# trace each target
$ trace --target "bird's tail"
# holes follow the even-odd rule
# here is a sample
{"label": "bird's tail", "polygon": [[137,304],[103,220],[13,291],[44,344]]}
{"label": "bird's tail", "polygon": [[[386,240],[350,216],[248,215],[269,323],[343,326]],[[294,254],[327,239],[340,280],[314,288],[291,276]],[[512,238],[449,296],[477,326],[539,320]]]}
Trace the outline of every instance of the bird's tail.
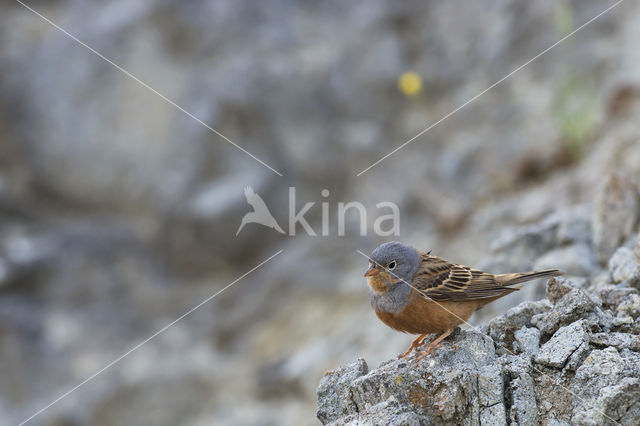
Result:
{"label": "bird's tail", "polygon": [[550,269],[548,270],[536,271],[532,272],[516,273],[512,273],[496,275],[496,281],[503,286],[508,286],[540,278],[560,276],[564,273],[557,269]]}

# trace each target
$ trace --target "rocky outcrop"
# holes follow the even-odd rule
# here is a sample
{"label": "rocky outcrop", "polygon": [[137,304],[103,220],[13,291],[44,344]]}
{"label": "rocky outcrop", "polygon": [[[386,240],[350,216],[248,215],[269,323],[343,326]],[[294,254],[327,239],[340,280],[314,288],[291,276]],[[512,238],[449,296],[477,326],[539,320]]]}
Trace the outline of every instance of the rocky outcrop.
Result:
{"label": "rocky outcrop", "polygon": [[[640,423],[640,263],[637,232],[637,185],[617,177],[610,177],[602,187],[590,219],[590,209],[579,207],[551,215],[537,224],[529,225],[496,242],[494,262],[498,259],[523,267],[559,266],[569,272],[566,277],[552,278],[547,282],[544,300],[524,302],[506,311],[483,326],[456,332],[434,355],[417,362],[415,353],[406,358],[390,360],[371,370],[363,359],[326,373],[319,384],[317,417],[325,424],[449,424],[482,425],[586,424],[590,425],[613,424],[634,425]],[[615,203],[617,211],[609,212]]]}
{"label": "rocky outcrop", "polygon": [[547,285],[547,301],[521,303],[482,328],[458,332],[432,356],[416,362],[415,354],[404,359],[391,360],[370,371],[363,358],[324,375],[318,389],[318,417],[324,424],[457,424],[477,425],[522,424],[637,424],[640,419],[640,296],[637,289],[607,285],[595,290],[577,288],[571,281],[563,278],[552,278]]}

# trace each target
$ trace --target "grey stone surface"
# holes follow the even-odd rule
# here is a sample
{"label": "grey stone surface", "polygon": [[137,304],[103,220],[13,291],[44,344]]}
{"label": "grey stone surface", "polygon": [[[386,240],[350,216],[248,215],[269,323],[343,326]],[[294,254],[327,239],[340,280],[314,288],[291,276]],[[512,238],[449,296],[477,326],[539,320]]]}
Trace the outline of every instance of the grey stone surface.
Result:
{"label": "grey stone surface", "polygon": [[[351,382],[352,397],[359,413],[366,413],[376,405],[392,398],[433,422],[453,422],[462,417],[475,418],[479,415],[478,394],[478,370],[480,365],[486,365],[496,358],[492,344],[487,345],[487,337],[475,333],[462,332],[451,342],[458,347],[454,349],[444,348],[438,352],[435,360],[416,363],[411,358],[392,361]],[[474,400],[468,400],[467,395],[475,395]]]}
{"label": "grey stone surface", "polygon": [[549,341],[542,345],[535,359],[538,363],[557,368],[563,368],[569,357],[584,343],[588,341],[588,334],[586,330],[586,321],[577,321],[570,325],[562,327],[555,332]]}
{"label": "grey stone surface", "polygon": [[576,287],[571,281],[564,277],[553,277],[548,281],[545,292],[547,299],[554,304],[556,303]]}
{"label": "grey stone surface", "polygon": [[518,345],[518,349],[527,353],[530,355],[534,356],[538,353],[540,341],[540,337],[541,333],[537,328],[531,327],[527,327],[523,326],[520,330],[516,331],[514,334],[515,339]]}
{"label": "grey stone surface", "polygon": [[640,394],[638,386],[640,370],[640,357],[637,353],[626,350],[619,351],[611,346],[601,350],[593,350],[576,372],[576,379],[572,386],[573,392],[578,392],[585,404],[575,404],[571,420],[576,423],[593,425],[621,423],[627,425],[637,424],[640,405],[638,398]]}
{"label": "grey stone surface", "polygon": [[640,260],[634,254],[632,250],[626,247],[620,247],[614,252],[609,261],[609,268],[611,272],[611,276],[614,283],[618,283],[625,282],[629,285],[636,288],[640,288]]}
{"label": "grey stone surface", "polygon": [[[614,285],[609,285],[598,289],[598,294],[605,305],[612,309],[619,310],[624,306],[635,306],[635,302],[640,294],[637,289],[633,288],[622,287]],[[638,314],[640,314],[639,310]]]}
{"label": "grey stone surface", "polygon": [[549,426],[570,426],[570,424],[569,422],[558,419],[557,418],[552,416],[552,417],[549,418],[546,424]]}
{"label": "grey stone surface", "polygon": [[525,302],[508,310],[505,314],[492,319],[487,326],[488,335],[497,342],[512,350],[512,346],[515,339],[515,333],[523,327],[528,327],[532,326],[532,318],[536,315],[543,315],[551,309],[552,304],[546,301],[529,302]]}
{"label": "grey stone surface", "polygon": [[341,425],[360,426],[366,426],[374,424],[394,424],[406,426],[423,426],[429,424],[429,417],[421,415],[411,410],[407,411],[407,409],[398,403],[393,396],[387,400],[370,407],[365,413],[356,413],[337,420],[330,424],[337,426]]}
{"label": "grey stone surface", "polygon": [[[565,272],[593,270],[594,255],[591,246],[591,234],[590,209],[588,205],[578,205],[559,212],[551,213],[539,222],[512,230],[503,230],[491,244],[491,248],[496,256],[491,260],[495,261],[501,257],[507,258],[504,263],[515,269],[527,269],[533,267],[534,261],[539,262],[540,267],[546,267],[550,262],[554,264],[553,268],[559,267],[565,269]],[[556,254],[553,256],[549,255],[550,251]],[[487,261],[490,266],[492,261]]]}
{"label": "grey stone surface", "polygon": [[636,352],[640,352],[640,335],[636,335],[628,333],[614,332],[607,333],[591,333],[589,340],[591,344],[597,347],[614,347],[619,350],[628,349]]}
{"label": "grey stone surface", "polygon": [[584,317],[586,314],[595,310],[596,306],[594,302],[587,294],[584,290],[575,288],[560,299],[556,303],[553,310],[548,313],[540,314],[536,314],[531,321],[543,334],[552,334],[560,327],[571,323]]}
{"label": "grey stone surface", "polygon": [[364,359],[359,359],[353,363],[333,371],[327,372],[322,378],[318,388],[318,401],[322,403],[318,405],[317,416],[321,422],[326,423],[334,421],[354,411],[356,407],[352,395],[350,387],[352,382],[356,379],[368,373],[368,367]]}
{"label": "grey stone surface", "polygon": [[492,406],[482,408],[480,414],[480,419],[479,423],[483,426],[502,425],[507,425],[506,414],[505,407],[503,403],[498,403]]}
{"label": "grey stone surface", "polygon": [[616,422],[623,425],[635,425],[640,417],[640,404],[637,402],[640,397],[640,378],[625,377],[618,384],[607,387],[600,391],[599,399],[595,409],[595,416],[598,421],[606,424]]}
{"label": "grey stone surface", "polygon": [[503,402],[504,397],[503,391],[504,389],[504,379],[502,370],[496,365],[488,365],[480,369],[478,376],[478,383],[479,403],[481,407],[489,407]]}
{"label": "grey stone surface", "polygon": [[556,238],[558,245],[565,245],[579,243],[592,244],[591,204],[586,205],[579,205],[561,212],[555,214],[560,217]]}
{"label": "grey stone surface", "polygon": [[590,344],[590,340],[586,340],[581,342],[574,352],[570,355],[565,365],[565,369],[571,371],[576,371],[585,359],[589,354],[593,347]]}
{"label": "grey stone surface", "polygon": [[557,268],[569,275],[584,276],[589,276],[599,270],[596,255],[591,245],[584,243],[574,244],[574,245],[560,247],[549,251],[540,257],[534,264],[533,269],[538,270]]}
{"label": "grey stone surface", "polygon": [[636,293],[629,294],[617,307],[616,312],[624,313],[636,319],[640,316],[640,295]]}
{"label": "grey stone surface", "polygon": [[638,196],[638,184],[619,174],[611,174],[605,178],[596,197],[593,215],[593,240],[600,262],[607,262],[616,249],[633,231],[640,213],[640,202]]}
{"label": "grey stone surface", "polygon": [[512,404],[509,413],[509,417],[510,421],[520,425],[533,425],[536,423],[537,405],[533,379],[530,374],[521,373],[511,379],[509,386],[511,391]]}

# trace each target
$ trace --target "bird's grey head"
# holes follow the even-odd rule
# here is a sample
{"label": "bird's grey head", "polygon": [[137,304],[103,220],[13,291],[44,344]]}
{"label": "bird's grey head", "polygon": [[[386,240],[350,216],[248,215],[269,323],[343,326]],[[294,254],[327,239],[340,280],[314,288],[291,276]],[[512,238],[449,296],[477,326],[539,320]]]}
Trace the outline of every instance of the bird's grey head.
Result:
{"label": "bird's grey head", "polygon": [[373,262],[373,266],[378,269],[383,268],[387,269],[392,277],[398,278],[405,281],[410,284],[413,276],[416,272],[421,262],[421,257],[419,252],[412,247],[398,242],[388,242],[379,246],[371,253],[370,258]]}
{"label": "bird's grey head", "polygon": [[407,245],[397,242],[390,242],[378,246],[370,255],[370,267],[364,275],[371,278],[369,282],[370,287],[371,303],[376,311],[396,313],[403,310],[410,301],[411,281],[421,262],[421,257],[418,251]]}

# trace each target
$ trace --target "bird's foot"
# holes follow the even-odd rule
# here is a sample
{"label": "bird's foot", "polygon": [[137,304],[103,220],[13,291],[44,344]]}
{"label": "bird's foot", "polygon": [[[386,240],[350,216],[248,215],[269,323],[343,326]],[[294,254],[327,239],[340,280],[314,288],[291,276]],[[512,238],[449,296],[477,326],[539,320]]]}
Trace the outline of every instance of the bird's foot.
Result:
{"label": "bird's foot", "polygon": [[413,350],[415,350],[423,344],[426,336],[428,336],[426,334],[422,334],[412,342],[412,343],[408,350],[404,353],[400,355],[398,355],[398,359],[404,358],[405,357],[410,354]]}
{"label": "bird's foot", "polygon": [[442,341],[454,331],[454,329],[448,329],[432,342],[430,344],[427,348],[427,350],[422,353],[416,358],[416,362],[418,362],[425,357],[434,353],[436,349],[443,345]]}
{"label": "bird's foot", "polygon": [[427,350],[419,354],[419,356],[414,361],[418,362],[427,356],[433,354],[436,350],[442,346],[443,346],[444,342],[433,342],[428,346]]}

